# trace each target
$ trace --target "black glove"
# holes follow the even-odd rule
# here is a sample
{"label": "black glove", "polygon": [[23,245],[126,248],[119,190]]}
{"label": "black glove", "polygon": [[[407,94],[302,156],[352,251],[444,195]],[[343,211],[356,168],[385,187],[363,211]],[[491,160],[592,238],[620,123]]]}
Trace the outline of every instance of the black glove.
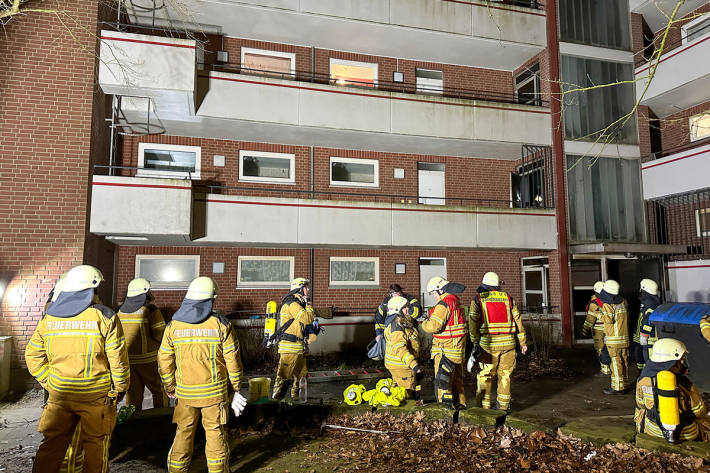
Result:
{"label": "black glove", "polygon": [[413,369],[415,376],[416,383],[419,384],[422,379],[423,379],[425,375],[424,373],[418,365]]}
{"label": "black glove", "polygon": [[116,403],[117,404],[119,404],[124,398],[126,394],[126,392],[120,392],[117,394]]}

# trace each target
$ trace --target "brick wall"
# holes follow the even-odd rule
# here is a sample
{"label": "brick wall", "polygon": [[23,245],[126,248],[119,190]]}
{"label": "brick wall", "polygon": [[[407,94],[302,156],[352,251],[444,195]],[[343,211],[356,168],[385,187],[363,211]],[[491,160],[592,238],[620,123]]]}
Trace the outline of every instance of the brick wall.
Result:
{"label": "brick wall", "polygon": [[660,129],[661,133],[662,147],[664,151],[691,144],[690,135],[689,118],[694,115],[710,111],[710,101],[708,101],[685,110],[680,111],[661,120]]}
{"label": "brick wall", "polygon": [[[710,12],[710,2],[703,5],[674,23],[669,30],[664,49],[664,54],[683,46],[682,41],[682,36],[683,36],[681,28],[688,23],[696,19],[704,13]],[[659,47],[665,31],[665,26],[660,30],[655,33],[654,41],[657,47]]]}
{"label": "brick wall", "polygon": [[95,50],[98,42],[90,32],[96,29],[98,13],[97,2],[63,2],[62,11],[77,22],[68,21],[76,41],[54,15],[33,13],[15,18],[5,27],[0,45],[0,161],[0,236],[2,248],[0,282],[5,288],[0,305],[0,328],[2,335],[13,335],[13,384],[18,384],[26,378],[23,358],[24,348],[40,316],[47,294],[60,274],[83,261],[87,210],[89,170],[94,102],[102,99],[95,96],[95,56],[81,49]]}

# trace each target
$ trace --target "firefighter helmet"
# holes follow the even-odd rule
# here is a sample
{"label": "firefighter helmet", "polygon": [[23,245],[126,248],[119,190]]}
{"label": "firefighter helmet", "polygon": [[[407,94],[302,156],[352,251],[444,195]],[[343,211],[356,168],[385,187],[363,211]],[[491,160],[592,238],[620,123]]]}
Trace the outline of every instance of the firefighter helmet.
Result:
{"label": "firefighter helmet", "polygon": [[387,303],[387,314],[390,315],[398,314],[408,303],[407,299],[401,296],[392,296]]}
{"label": "firefighter helmet", "polygon": [[594,284],[593,288],[594,292],[598,294],[604,289],[604,282],[602,281],[598,281]]}
{"label": "firefighter helmet", "polygon": [[292,280],[290,284],[290,288],[292,291],[296,289],[299,289],[310,284],[310,281],[306,278],[297,278]]}
{"label": "firefighter helmet", "polygon": [[619,295],[620,286],[618,282],[614,280],[610,279],[611,280],[608,280],[604,283],[603,290],[609,294],[614,295]]}
{"label": "firefighter helmet", "polygon": [[670,338],[663,338],[654,343],[650,357],[651,361],[656,362],[664,362],[677,360],[681,360],[687,353],[687,349],[684,343],[678,340]]}
{"label": "firefighter helmet", "polygon": [[56,283],[53,290],[52,294],[51,301],[52,302],[56,301],[59,295],[62,291],[65,285],[67,273],[69,272],[64,272],[59,278]]}
{"label": "firefighter helmet", "polygon": [[658,285],[655,281],[646,278],[641,280],[640,285],[640,289],[643,291],[653,295],[657,295],[658,291]]}
{"label": "firefighter helmet", "polygon": [[500,286],[500,279],[497,273],[493,272],[488,272],[486,273],[485,273],[482,280],[482,284],[486,285],[487,286],[496,287]]}
{"label": "firefighter helmet", "polygon": [[211,278],[202,276],[194,279],[189,286],[185,298],[192,300],[204,300],[216,298],[218,290],[216,283]]}
{"label": "firefighter helmet", "polygon": [[104,278],[100,270],[90,265],[80,265],[72,268],[67,273],[62,290],[64,292],[75,292],[98,287]]}
{"label": "firefighter helmet", "polygon": [[426,287],[426,291],[429,293],[440,290],[450,282],[445,279],[441,277],[437,276],[430,279]]}
{"label": "firefighter helmet", "polygon": [[134,297],[143,294],[147,293],[151,287],[150,283],[147,279],[143,278],[136,278],[129,282],[127,289],[127,297]]}

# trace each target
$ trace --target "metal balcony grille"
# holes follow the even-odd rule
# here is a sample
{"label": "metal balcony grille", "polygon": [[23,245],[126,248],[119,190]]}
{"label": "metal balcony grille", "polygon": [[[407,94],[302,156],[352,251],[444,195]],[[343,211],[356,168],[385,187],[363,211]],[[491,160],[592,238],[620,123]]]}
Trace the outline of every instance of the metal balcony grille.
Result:
{"label": "metal balcony grille", "polygon": [[651,243],[660,244],[683,245],[686,249],[685,253],[670,255],[669,260],[689,260],[710,257],[710,188],[690,193],[647,202],[647,220],[649,227],[649,238]]}

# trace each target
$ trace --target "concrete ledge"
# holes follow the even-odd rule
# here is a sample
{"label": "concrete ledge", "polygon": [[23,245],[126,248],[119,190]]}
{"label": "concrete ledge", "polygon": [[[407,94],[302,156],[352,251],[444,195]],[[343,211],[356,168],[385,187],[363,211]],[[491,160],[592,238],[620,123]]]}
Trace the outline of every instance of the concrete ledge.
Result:
{"label": "concrete ledge", "polygon": [[558,418],[546,418],[533,415],[518,413],[515,413],[506,415],[505,422],[506,426],[520,430],[528,434],[537,431],[542,431],[553,436],[556,434],[558,428],[565,424],[565,420]]}
{"label": "concrete ledge", "polygon": [[458,417],[458,423],[465,425],[474,425],[498,427],[504,424],[506,417],[506,412],[501,410],[487,409],[473,407],[459,412]]}
{"label": "concrete ledge", "polygon": [[610,443],[633,443],[636,435],[636,428],[633,419],[633,415],[627,416],[611,416],[589,417],[579,418],[565,425],[560,428],[563,434],[578,438],[586,442],[590,442],[600,446]]}
{"label": "concrete ledge", "polygon": [[668,453],[675,453],[687,456],[691,456],[710,459],[710,443],[702,442],[683,442],[679,444],[669,444],[665,439],[640,433],[636,437],[636,446],[645,449],[657,452]]}

